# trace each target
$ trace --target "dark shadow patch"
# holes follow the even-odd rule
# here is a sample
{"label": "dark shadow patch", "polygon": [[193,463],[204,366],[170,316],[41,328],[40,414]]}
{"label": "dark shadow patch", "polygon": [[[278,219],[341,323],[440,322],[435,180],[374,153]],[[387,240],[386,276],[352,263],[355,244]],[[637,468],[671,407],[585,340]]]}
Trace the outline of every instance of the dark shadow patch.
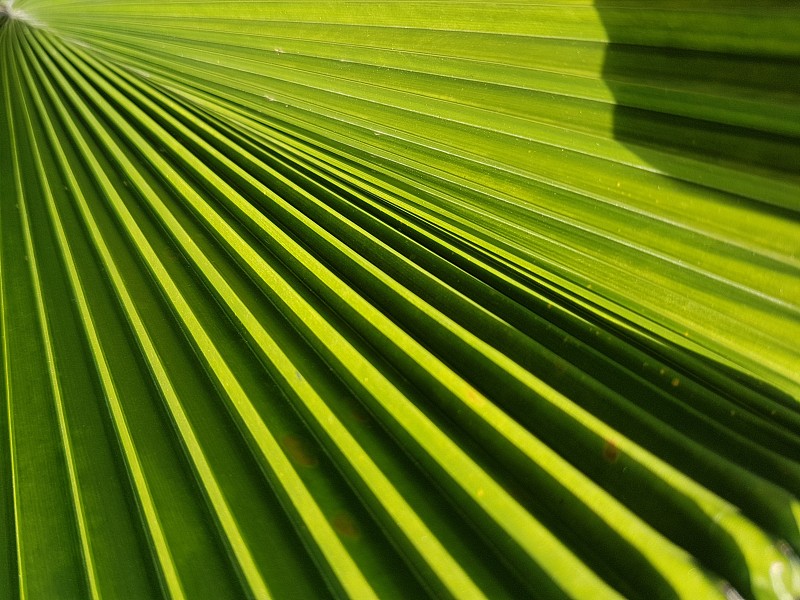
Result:
{"label": "dark shadow patch", "polygon": [[[614,137],[625,144],[651,166],[671,177],[687,181],[687,172],[678,169],[673,158],[691,159],[695,182],[733,193],[712,169],[724,168],[800,184],[800,37],[800,11],[786,2],[671,2],[665,7],[632,0],[596,0],[596,5],[609,39],[602,76],[615,98]],[[742,193],[742,202],[764,201]],[[800,209],[800,197],[791,208],[793,213]],[[773,38],[761,33],[772,26]]]}
{"label": "dark shadow patch", "polygon": [[[728,193],[731,201],[796,220],[800,206],[800,195],[793,201],[790,194],[781,197],[766,190],[737,188],[739,174],[753,175],[753,181],[784,182],[800,190],[800,36],[800,13],[796,3],[765,0],[759,3],[703,0],[650,3],[640,0],[595,0],[595,6],[607,32],[608,42],[602,75],[615,100],[613,136],[642,159],[643,164],[675,180]],[[713,548],[702,547],[688,534],[680,543],[747,594],[753,595],[752,582],[743,557],[730,543],[724,557]],[[743,374],[734,377],[751,389],[762,387],[742,380]],[[673,354],[684,357],[686,350],[673,348]],[[670,383],[677,387],[681,382],[677,378]]]}

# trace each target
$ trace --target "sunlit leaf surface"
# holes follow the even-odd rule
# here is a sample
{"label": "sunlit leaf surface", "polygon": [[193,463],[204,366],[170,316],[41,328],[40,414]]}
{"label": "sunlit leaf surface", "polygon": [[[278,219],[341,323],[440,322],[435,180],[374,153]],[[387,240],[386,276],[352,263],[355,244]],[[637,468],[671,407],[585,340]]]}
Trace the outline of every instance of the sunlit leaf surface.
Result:
{"label": "sunlit leaf surface", "polygon": [[0,595],[2,599],[449,598],[791,599],[800,597],[800,382],[800,13],[797,2],[732,0],[383,1],[5,0],[0,6],[0,316],[3,389],[0,423]]}

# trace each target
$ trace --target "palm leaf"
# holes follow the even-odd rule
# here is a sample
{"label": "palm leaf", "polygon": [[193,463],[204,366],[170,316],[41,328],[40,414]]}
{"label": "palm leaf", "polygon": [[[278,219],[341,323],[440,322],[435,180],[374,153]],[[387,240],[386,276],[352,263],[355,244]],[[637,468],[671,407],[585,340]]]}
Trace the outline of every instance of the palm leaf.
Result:
{"label": "palm leaf", "polygon": [[800,595],[800,503],[800,221],[800,9],[788,2],[467,2],[201,2],[109,0],[7,0],[0,9],[0,288],[4,392],[0,423],[0,589],[7,598],[277,598],[350,597],[793,598]]}

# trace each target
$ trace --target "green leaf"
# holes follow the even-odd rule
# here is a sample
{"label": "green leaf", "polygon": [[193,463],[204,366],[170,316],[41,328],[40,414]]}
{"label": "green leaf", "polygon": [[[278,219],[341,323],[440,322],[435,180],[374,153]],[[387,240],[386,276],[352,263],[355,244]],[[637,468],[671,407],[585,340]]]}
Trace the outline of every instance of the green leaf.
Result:
{"label": "green leaf", "polygon": [[789,2],[694,1],[421,2],[6,0],[0,6],[0,308],[4,391],[0,422],[0,596],[4,598],[619,598],[800,598],[800,350],[800,8]]}

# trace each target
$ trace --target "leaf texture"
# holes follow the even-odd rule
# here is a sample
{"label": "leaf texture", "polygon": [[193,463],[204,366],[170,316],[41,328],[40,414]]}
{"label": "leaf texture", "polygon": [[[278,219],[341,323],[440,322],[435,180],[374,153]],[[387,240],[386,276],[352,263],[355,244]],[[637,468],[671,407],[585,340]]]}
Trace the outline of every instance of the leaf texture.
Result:
{"label": "leaf texture", "polygon": [[800,408],[800,8],[789,2],[582,0],[499,2],[8,0],[0,6],[0,307],[4,390],[0,424],[0,598],[687,598],[800,598]]}

